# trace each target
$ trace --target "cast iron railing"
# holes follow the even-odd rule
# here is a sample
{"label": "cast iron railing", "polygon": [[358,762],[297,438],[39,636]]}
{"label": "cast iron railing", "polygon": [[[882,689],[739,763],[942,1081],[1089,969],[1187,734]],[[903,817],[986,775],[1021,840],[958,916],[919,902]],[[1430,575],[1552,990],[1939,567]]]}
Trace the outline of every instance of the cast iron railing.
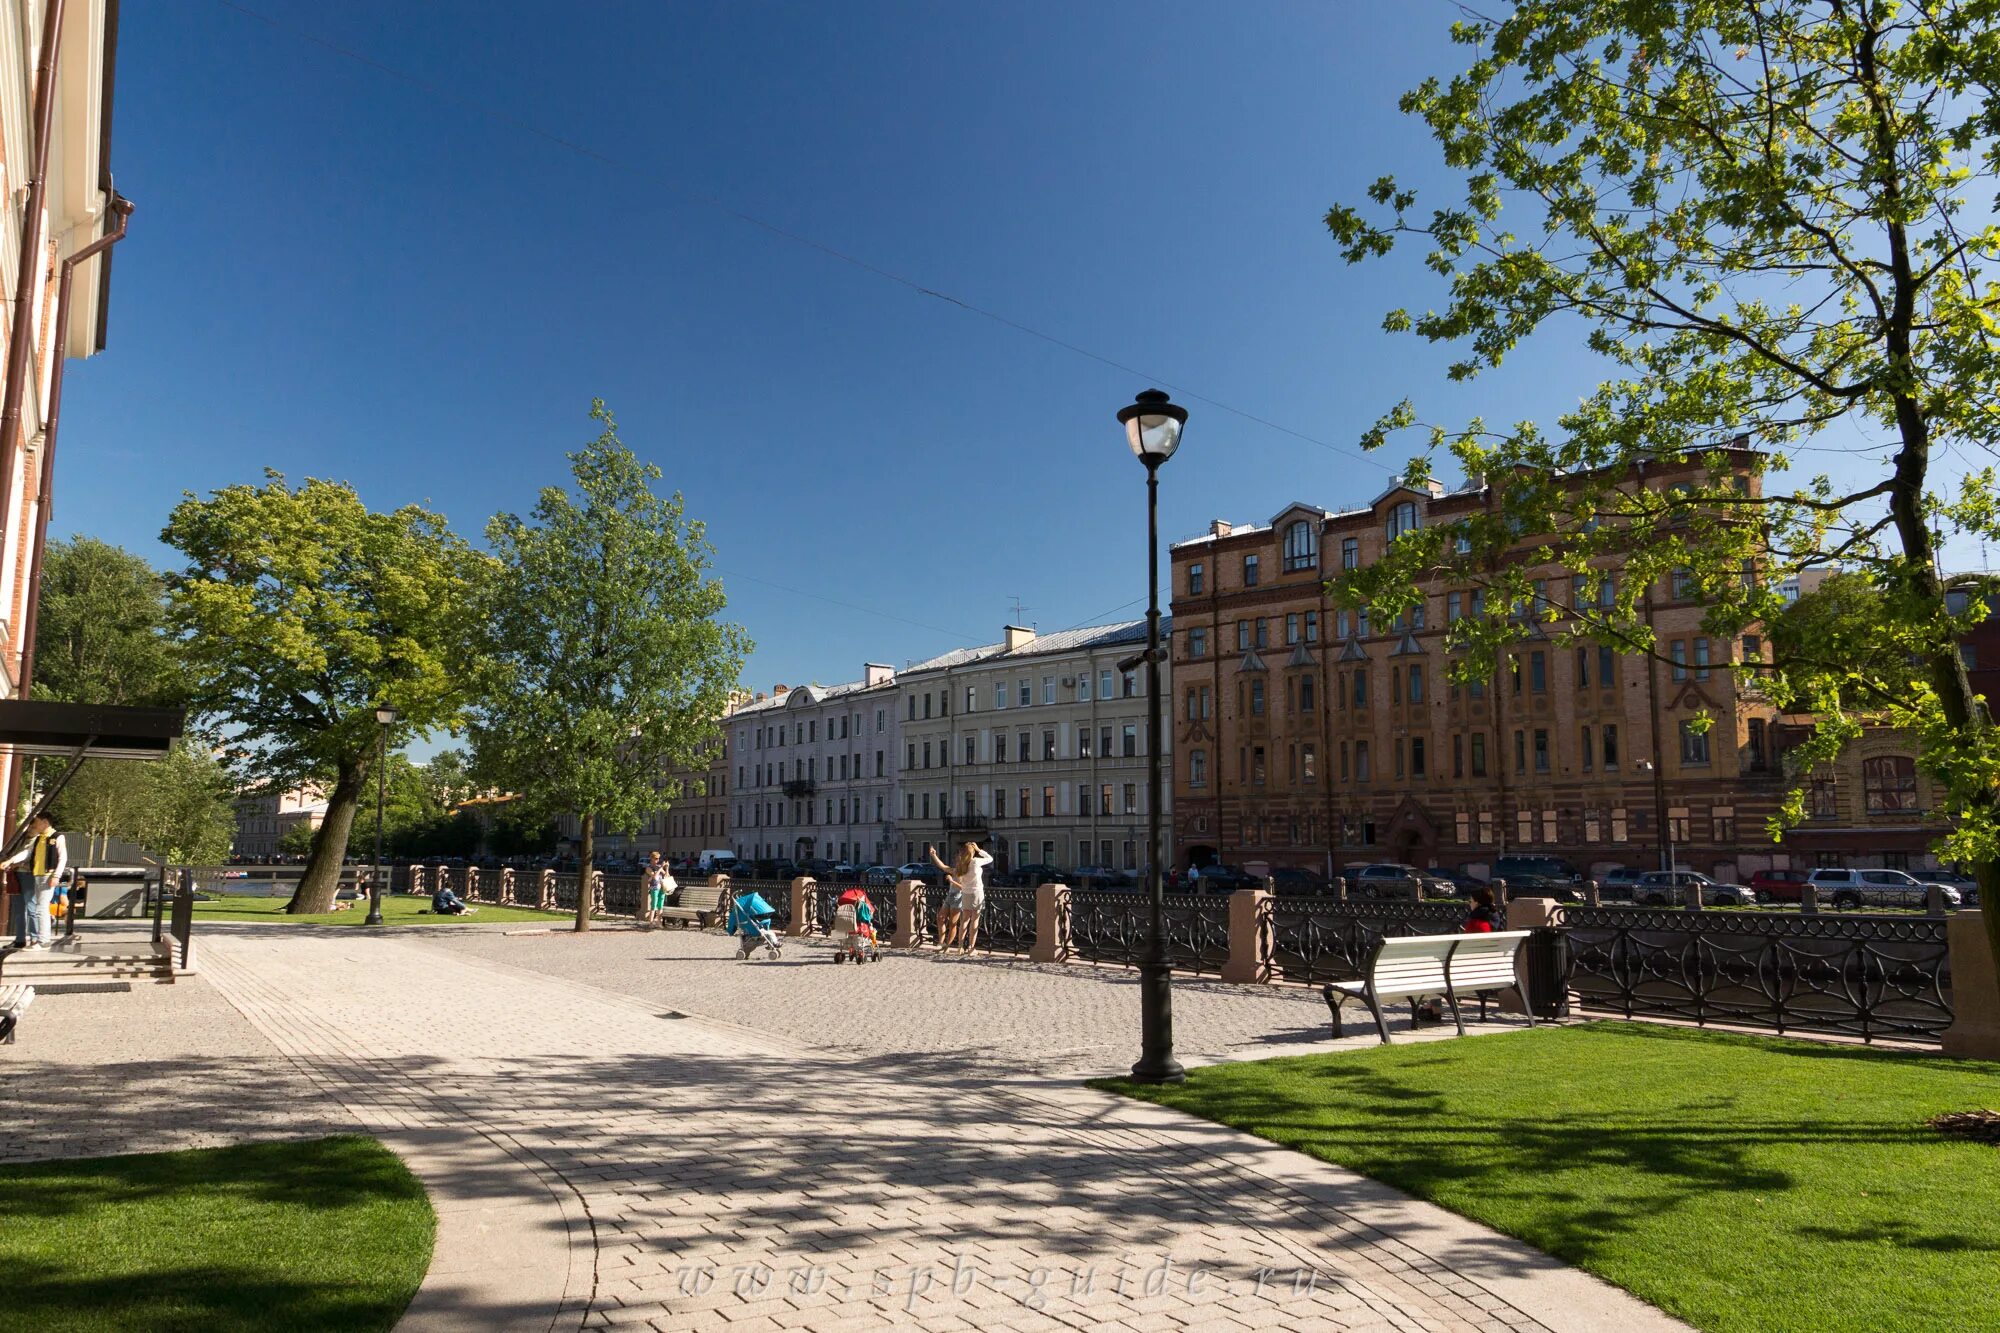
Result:
{"label": "cast iron railing", "polygon": [[1266,898],[1260,928],[1267,931],[1267,946],[1275,974],[1282,980],[1315,984],[1357,978],[1380,939],[1389,936],[1457,933],[1465,921],[1468,907],[1459,901],[1337,903],[1326,899]]}
{"label": "cast iron railing", "polygon": [[1835,916],[1569,906],[1561,910],[1568,985],[1583,1007],[1630,1016],[1654,1016],[1765,1028],[1850,1034],[1869,1042],[1880,1037],[1935,1041],[1952,1020],[1946,925],[1944,918],[1850,914]]}
{"label": "cast iron railing", "polygon": [[[865,893],[871,908],[873,925],[879,941],[885,943],[892,939],[897,929],[897,895],[893,888],[865,888]],[[811,900],[814,917],[810,927],[817,933],[823,933],[830,929],[840,898],[858,885],[817,885]]]}
{"label": "cast iron railing", "polygon": [[1026,955],[1034,949],[1037,931],[1036,890],[1029,888],[991,888],[985,891],[975,948],[991,953]]}
{"label": "cast iron railing", "polygon": [[[1070,895],[1070,951],[1076,958],[1135,967],[1144,959],[1151,912],[1144,894],[1103,891],[1073,891]],[[1170,966],[1183,972],[1219,974],[1228,959],[1228,899],[1223,896],[1167,895],[1164,901],[1165,946]]]}

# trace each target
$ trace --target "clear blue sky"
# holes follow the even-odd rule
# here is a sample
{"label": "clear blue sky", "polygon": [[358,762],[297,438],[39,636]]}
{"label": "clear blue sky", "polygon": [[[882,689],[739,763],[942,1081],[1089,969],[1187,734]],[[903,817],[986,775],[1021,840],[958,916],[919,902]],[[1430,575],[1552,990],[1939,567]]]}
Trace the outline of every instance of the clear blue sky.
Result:
{"label": "clear blue sky", "polygon": [[[1442,385],[1443,353],[1378,331],[1383,309],[1435,300],[1415,251],[1359,270],[1343,265],[1320,217],[1383,172],[1434,181],[1436,152],[1393,103],[1405,87],[1463,61],[1444,35],[1457,10],[1441,0],[1400,4],[601,4],[245,1],[277,26],[216,0],[124,5],[112,165],[138,210],[116,260],[109,350],[70,375],[55,530],[115,540],[165,564],[156,535],[178,494],[258,478],[263,467],[352,481],[372,506],[428,501],[468,534],[566,476],[562,452],[590,437],[589,399],[607,398],[627,438],[708,523],[735,616],[757,641],[746,684],[853,679],[865,659],[901,663],[997,635],[1017,596],[1043,630],[1134,615],[1144,592],[1143,478],[1111,415],[1154,378],[1340,446],[1332,451],[1195,400],[1181,455],[1161,474],[1165,536],[1193,535],[1213,517],[1262,521],[1294,499],[1340,507],[1372,499],[1398,459],[1356,457],[1354,438],[1405,392],[1438,419],[1550,417],[1589,385],[1592,364],[1553,339],[1468,389]],[[1144,372],[1128,373],[988,320],[699,203],[697,194]],[[568,148],[478,108],[493,109],[590,150]]]}

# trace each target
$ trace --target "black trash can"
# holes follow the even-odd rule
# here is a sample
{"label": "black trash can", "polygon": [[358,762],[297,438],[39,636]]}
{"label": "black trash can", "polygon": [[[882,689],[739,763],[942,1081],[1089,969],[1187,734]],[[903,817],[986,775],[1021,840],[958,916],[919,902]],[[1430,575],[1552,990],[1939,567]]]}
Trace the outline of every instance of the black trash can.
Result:
{"label": "black trash can", "polygon": [[1558,927],[1534,927],[1526,944],[1522,967],[1522,973],[1534,1017],[1538,1019],[1556,1019],[1569,1017],[1568,991],[1569,957],[1566,932]]}

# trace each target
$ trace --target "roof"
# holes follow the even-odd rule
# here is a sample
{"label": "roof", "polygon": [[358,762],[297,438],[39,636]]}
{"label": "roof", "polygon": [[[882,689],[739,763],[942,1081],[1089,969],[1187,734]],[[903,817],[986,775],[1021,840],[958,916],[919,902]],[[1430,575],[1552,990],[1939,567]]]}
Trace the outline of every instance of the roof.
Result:
{"label": "roof", "polygon": [[843,697],[875,691],[894,690],[895,678],[870,685],[864,680],[846,682],[832,686],[806,685],[792,688],[781,694],[741,704],[726,716],[725,721],[732,721],[750,714],[792,706],[796,698],[807,704],[817,704]]}
{"label": "roof", "polygon": [[[957,650],[906,668],[901,677],[974,665],[1003,666],[1016,662],[1119,645],[1143,643],[1146,637],[1146,621],[1139,619],[1105,625],[1070,629],[1036,636],[1011,652],[999,643]],[[1171,633],[1171,616],[1162,614],[1161,631],[1163,637]]]}

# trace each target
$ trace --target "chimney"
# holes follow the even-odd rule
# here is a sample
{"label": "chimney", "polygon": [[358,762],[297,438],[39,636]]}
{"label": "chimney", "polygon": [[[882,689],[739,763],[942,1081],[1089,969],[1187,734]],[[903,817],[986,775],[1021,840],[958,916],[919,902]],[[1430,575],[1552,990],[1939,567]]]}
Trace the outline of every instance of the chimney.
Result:
{"label": "chimney", "polygon": [[754,702],[760,703],[766,700],[767,696],[763,691],[757,691],[754,696]]}
{"label": "chimney", "polygon": [[1211,521],[1210,535],[1217,538],[1228,537],[1233,533],[1233,526],[1230,522],[1220,519],[1216,519]]}
{"label": "chimney", "polygon": [[1004,628],[1005,651],[1014,651],[1027,645],[1035,639],[1037,633],[1031,628],[1009,625]]}
{"label": "chimney", "polygon": [[782,697],[789,692],[789,687],[782,683],[777,683],[773,685],[772,694],[772,698],[775,699]]}
{"label": "chimney", "polygon": [[864,663],[863,687],[871,687],[888,683],[893,680],[895,673],[892,666],[874,663]]}

